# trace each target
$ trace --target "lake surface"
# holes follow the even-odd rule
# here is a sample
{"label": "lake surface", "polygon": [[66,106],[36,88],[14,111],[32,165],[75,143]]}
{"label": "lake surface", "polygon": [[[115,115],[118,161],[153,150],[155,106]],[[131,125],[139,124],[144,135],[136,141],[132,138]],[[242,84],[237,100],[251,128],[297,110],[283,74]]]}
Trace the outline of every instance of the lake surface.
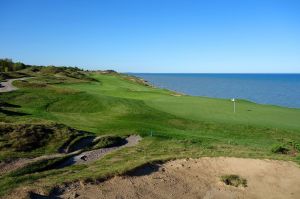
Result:
{"label": "lake surface", "polygon": [[190,95],[197,96],[204,96],[218,98],[235,98],[246,99],[257,103],[277,105],[294,108],[300,108],[300,74],[172,74],[134,73],[133,75],[140,77],[148,81],[152,84],[159,87],[169,89]]}

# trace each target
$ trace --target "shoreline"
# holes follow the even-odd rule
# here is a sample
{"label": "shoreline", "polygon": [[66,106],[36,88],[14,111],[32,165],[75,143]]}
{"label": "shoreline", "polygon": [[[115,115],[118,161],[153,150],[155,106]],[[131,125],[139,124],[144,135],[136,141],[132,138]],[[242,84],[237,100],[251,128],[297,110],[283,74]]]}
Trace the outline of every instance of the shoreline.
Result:
{"label": "shoreline", "polygon": [[[214,97],[206,95],[193,95],[182,91],[178,91],[165,87],[160,86],[148,80],[143,77],[137,75],[141,74],[144,75],[193,75],[242,75],[296,75],[300,75],[300,73],[294,73],[296,74],[288,73],[120,73],[123,74],[133,76],[147,82],[148,83],[152,86],[156,88],[165,89],[169,91],[177,93],[186,96],[198,97],[212,99],[231,100],[231,98],[219,97]],[[281,105],[269,103],[262,103],[250,100],[251,99],[241,98],[234,98],[240,101],[245,101],[247,102],[265,106],[272,106],[276,107],[300,110],[300,107],[288,106]]]}

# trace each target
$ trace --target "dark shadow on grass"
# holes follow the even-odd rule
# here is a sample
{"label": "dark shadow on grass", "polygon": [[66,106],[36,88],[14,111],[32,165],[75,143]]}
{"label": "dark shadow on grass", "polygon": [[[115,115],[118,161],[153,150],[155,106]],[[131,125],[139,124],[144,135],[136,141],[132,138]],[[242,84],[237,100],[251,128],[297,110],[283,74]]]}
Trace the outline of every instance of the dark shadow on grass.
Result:
{"label": "dark shadow on grass", "polygon": [[87,134],[90,132],[81,131],[76,135],[70,136],[70,137],[58,150],[59,153],[68,153],[68,147],[73,140],[80,136],[84,136],[82,135]]}
{"label": "dark shadow on grass", "polygon": [[0,113],[2,113],[8,116],[23,116],[30,115],[30,114],[19,112],[7,110],[0,108]]}
{"label": "dark shadow on grass", "polygon": [[54,168],[56,169],[60,169],[65,167],[70,166],[76,163],[75,158],[73,155],[72,157],[70,157],[67,159],[56,165],[55,166]]}
{"label": "dark shadow on grass", "polygon": [[71,147],[70,148],[67,152],[69,153],[75,151],[88,147],[92,145],[93,141],[95,138],[95,136],[87,136],[79,140]]}
{"label": "dark shadow on grass", "polygon": [[5,102],[0,102],[0,113],[2,113],[8,116],[21,116],[30,115],[30,114],[19,112],[5,109],[8,108],[21,108],[21,106]]}
{"label": "dark shadow on grass", "polygon": [[21,106],[9,103],[5,102],[0,102],[0,107],[3,108],[20,108]]}

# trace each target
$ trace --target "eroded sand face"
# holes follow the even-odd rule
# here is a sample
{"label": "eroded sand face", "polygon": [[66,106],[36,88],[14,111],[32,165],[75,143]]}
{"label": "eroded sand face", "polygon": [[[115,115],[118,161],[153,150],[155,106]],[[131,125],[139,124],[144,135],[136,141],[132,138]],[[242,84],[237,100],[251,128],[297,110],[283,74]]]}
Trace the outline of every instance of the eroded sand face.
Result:
{"label": "eroded sand face", "polygon": [[[88,184],[86,185],[75,185],[66,189],[64,193],[59,197],[66,198],[112,198],[116,199],[127,198],[185,198],[285,198],[283,199],[291,198],[300,199],[300,169],[297,164],[290,162],[235,158],[222,158],[208,158],[181,160],[171,161],[163,165],[147,167],[140,169],[129,176],[115,177],[102,183],[95,185]],[[247,179],[248,188],[227,186],[221,182],[219,177],[227,174],[236,174]]]}

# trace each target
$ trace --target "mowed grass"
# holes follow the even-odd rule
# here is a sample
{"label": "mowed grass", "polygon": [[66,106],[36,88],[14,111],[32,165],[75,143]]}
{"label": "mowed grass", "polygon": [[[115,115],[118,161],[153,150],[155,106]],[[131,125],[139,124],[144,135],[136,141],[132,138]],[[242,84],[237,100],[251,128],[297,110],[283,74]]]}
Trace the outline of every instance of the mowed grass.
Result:
{"label": "mowed grass", "polygon": [[115,76],[92,76],[95,78],[105,83],[101,86],[91,86],[91,84],[73,84],[68,87],[84,91],[88,91],[92,93],[102,93],[111,96],[132,99],[142,100],[149,106],[154,108],[186,119],[200,121],[228,123],[232,124],[257,125],[267,127],[300,130],[300,110],[293,108],[287,108],[269,105],[262,105],[244,100],[238,100],[236,105],[237,109],[236,113],[233,113],[233,103],[229,100],[204,97],[184,96],[172,96],[172,92],[162,89],[147,87],[123,80]]}
{"label": "mowed grass", "polygon": [[[2,195],[19,186],[36,186],[36,182],[39,182],[40,187],[49,188],[61,183],[77,180],[94,180],[117,174],[123,173],[130,169],[152,161],[179,158],[211,156],[226,156],[279,159],[300,162],[299,155],[276,154],[272,152],[273,145],[285,144],[289,142],[300,143],[300,110],[271,106],[261,105],[238,99],[236,113],[232,113],[232,104],[229,100],[187,96],[174,96],[172,91],[147,86],[131,81],[123,75],[95,74],[89,75],[98,80],[84,83],[68,83],[51,85],[44,88],[34,87],[25,87],[14,92],[1,94],[1,100],[20,106],[17,110],[29,114],[22,116],[8,116],[0,113],[0,121],[19,123],[46,122],[50,121],[64,124],[77,129],[91,132],[97,135],[107,134],[112,135],[121,135],[138,134],[144,137],[142,142],[136,146],[116,151],[95,162],[88,165],[80,165],[29,174],[20,176],[16,175],[7,175],[0,177],[0,194]],[[48,77],[43,77],[46,82]]]}

